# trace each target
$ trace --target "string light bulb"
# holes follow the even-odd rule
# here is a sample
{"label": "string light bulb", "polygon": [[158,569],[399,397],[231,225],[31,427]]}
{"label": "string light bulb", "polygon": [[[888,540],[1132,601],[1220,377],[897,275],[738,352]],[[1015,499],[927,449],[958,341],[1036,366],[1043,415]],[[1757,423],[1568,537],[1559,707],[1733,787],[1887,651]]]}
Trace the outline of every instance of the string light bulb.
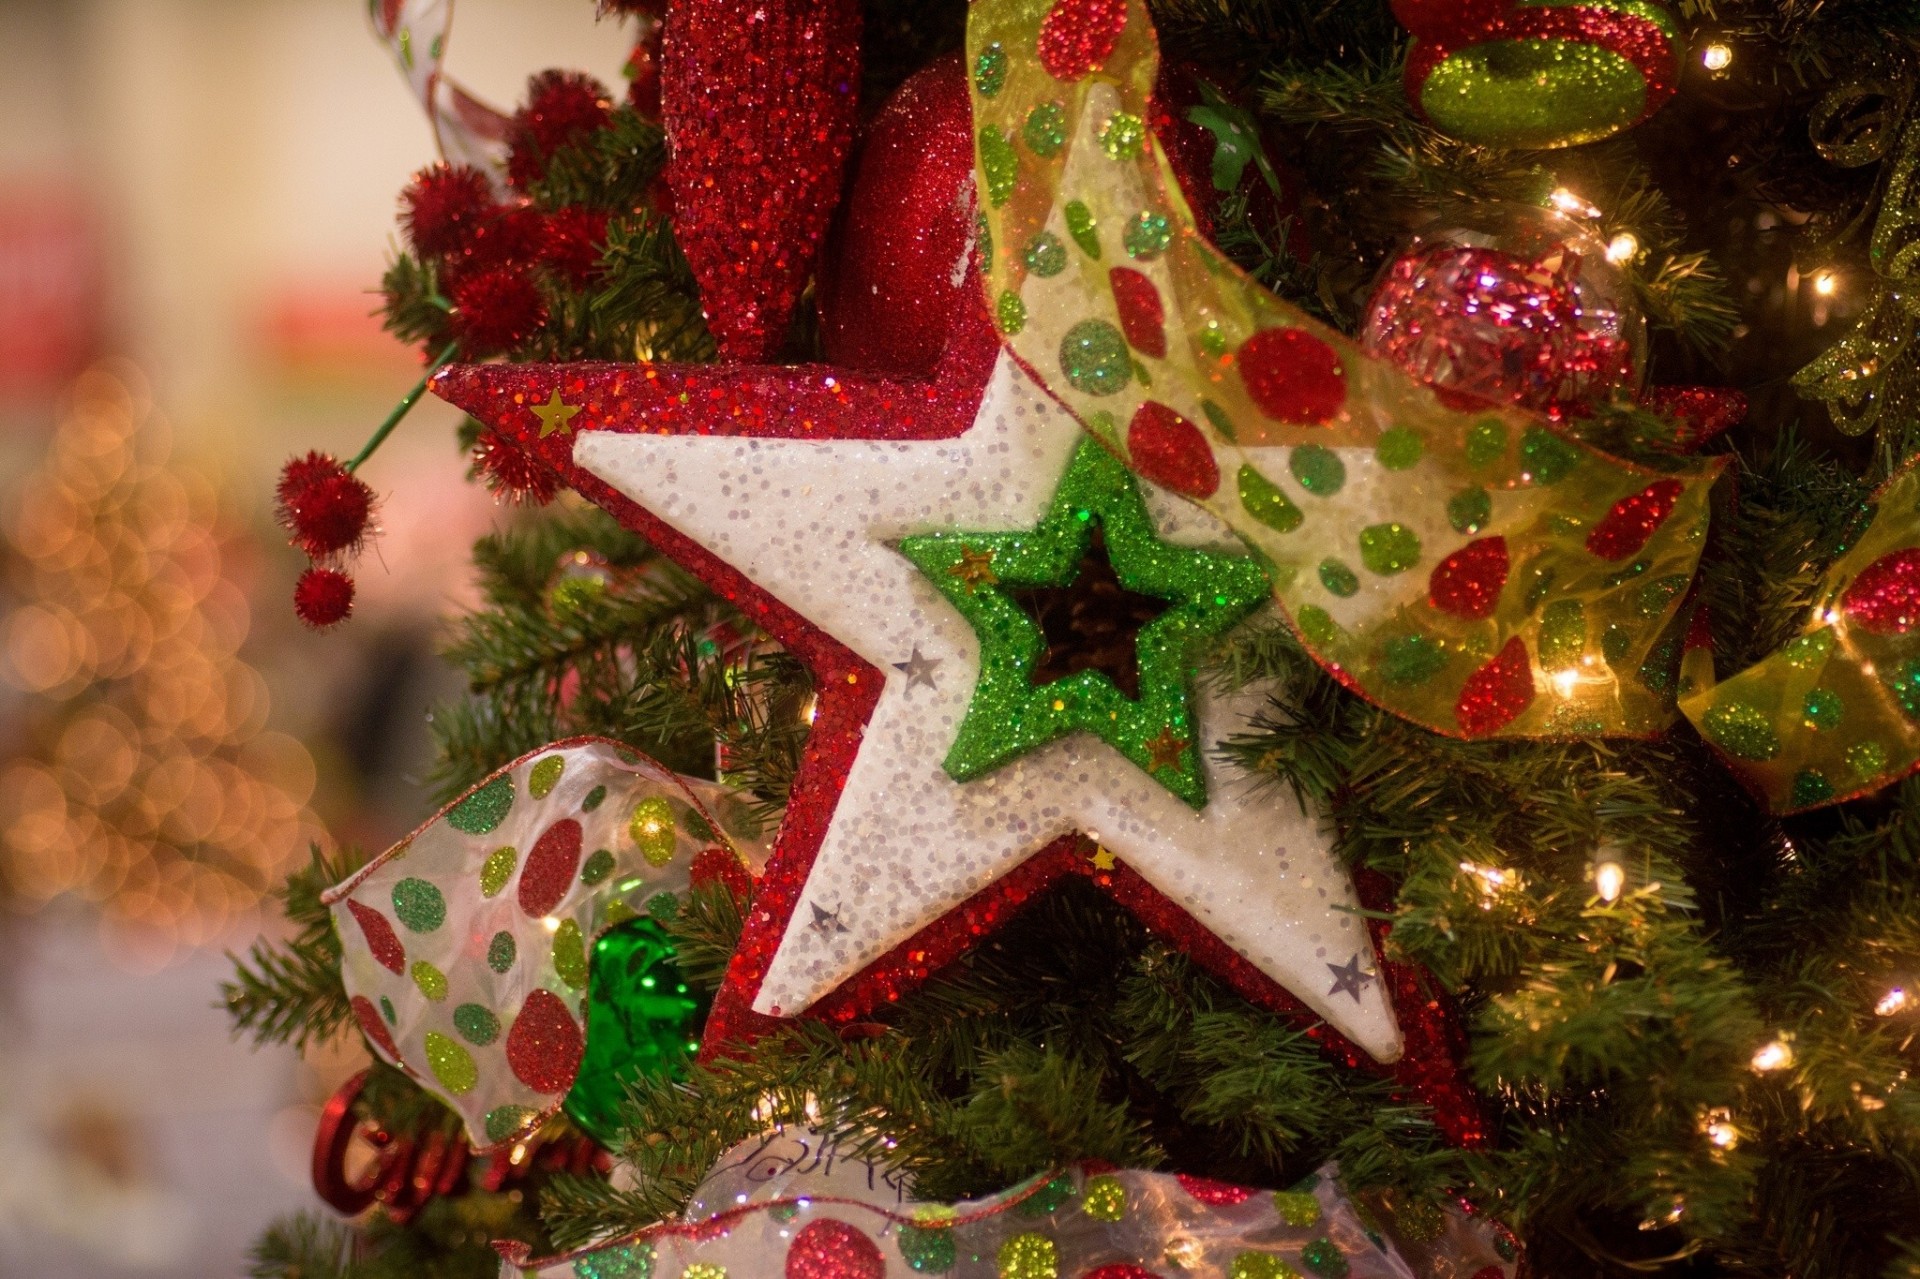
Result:
{"label": "string light bulb", "polygon": [[1790,1066],[1793,1061],[1793,1053],[1786,1036],[1780,1036],[1759,1048],[1752,1057],[1750,1064],[1754,1073],[1767,1073]]}
{"label": "string light bulb", "polygon": [[1730,65],[1733,59],[1733,49],[1727,44],[1720,41],[1712,41],[1701,50],[1701,63],[1708,71],[1716,73],[1724,72]]}
{"label": "string light bulb", "polygon": [[1618,265],[1626,263],[1638,256],[1641,250],[1640,241],[1630,232],[1622,231],[1613,236],[1606,246],[1605,255],[1608,262]]}
{"label": "string light bulb", "polygon": [[1837,276],[1831,271],[1823,270],[1816,273],[1813,277],[1812,282],[1815,293],[1822,297],[1832,297],[1837,290],[1838,282]]}
{"label": "string light bulb", "polygon": [[1731,1110],[1726,1107],[1714,1107],[1705,1112],[1701,1120],[1701,1130],[1716,1150],[1724,1152],[1733,1150],[1739,1144],[1740,1134],[1732,1119]]}
{"label": "string light bulb", "polygon": [[1891,1017],[1908,1008],[1912,999],[1902,987],[1893,987],[1875,1005],[1875,1013],[1882,1017]]}
{"label": "string light bulb", "polygon": [[1624,865],[1608,856],[1594,863],[1592,877],[1597,895],[1606,903],[1617,901],[1623,890],[1626,876]]}
{"label": "string light bulb", "polygon": [[1587,218],[1598,218],[1602,211],[1566,187],[1556,187],[1550,195],[1548,200],[1554,208],[1567,215],[1576,215]]}

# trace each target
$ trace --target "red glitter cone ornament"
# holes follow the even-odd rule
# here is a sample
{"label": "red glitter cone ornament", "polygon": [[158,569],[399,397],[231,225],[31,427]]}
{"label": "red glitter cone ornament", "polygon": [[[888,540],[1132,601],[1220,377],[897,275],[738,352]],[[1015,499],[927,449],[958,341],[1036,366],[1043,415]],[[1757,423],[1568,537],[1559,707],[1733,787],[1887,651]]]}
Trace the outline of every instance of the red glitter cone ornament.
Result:
{"label": "red glitter cone ornament", "polygon": [[860,8],[853,0],[685,0],[672,6],[663,35],[662,112],[673,152],[666,175],[674,199],[676,236],[701,287],[704,312],[724,358],[739,361],[769,358],[781,347],[794,306],[812,270],[837,199],[852,132],[859,67]]}
{"label": "red glitter cone ornament", "polygon": [[1388,267],[1370,299],[1360,338],[1367,352],[1391,361],[1435,388],[1478,400],[1518,405],[1558,420],[1581,415],[1618,392],[1633,394],[1641,377],[1645,328],[1626,282],[1606,259],[1604,246],[1568,220],[1530,205],[1491,206],[1474,227],[1429,227]]}

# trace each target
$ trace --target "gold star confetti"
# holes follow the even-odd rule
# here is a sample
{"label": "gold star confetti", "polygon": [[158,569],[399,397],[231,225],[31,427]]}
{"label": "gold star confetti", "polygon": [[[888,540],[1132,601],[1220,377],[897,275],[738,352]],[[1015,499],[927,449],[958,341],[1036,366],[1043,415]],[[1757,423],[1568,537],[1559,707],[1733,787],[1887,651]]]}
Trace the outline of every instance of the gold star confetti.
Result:
{"label": "gold star confetti", "polygon": [[532,410],[542,423],[539,436],[543,439],[555,433],[572,434],[571,419],[580,411],[578,407],[568,406],[562,402],[559,391],[555,389],[546,405],[535,405]]}

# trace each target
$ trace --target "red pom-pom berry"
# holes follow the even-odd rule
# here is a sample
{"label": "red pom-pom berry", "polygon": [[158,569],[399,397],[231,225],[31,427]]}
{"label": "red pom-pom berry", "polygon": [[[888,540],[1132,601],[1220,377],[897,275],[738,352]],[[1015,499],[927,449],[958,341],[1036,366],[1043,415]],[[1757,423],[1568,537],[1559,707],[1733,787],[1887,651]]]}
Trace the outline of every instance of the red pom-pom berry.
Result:
{"label": "red pom-pom berry", "polygon": [[402,222],[410,243],[421,256],[432,258],[444,257],[467,249],[476,233],[495,216],[498,208],[486,176],[475,168],[441,163],[420,171],[402,193]]}
{"label": "red pom-pom berry", "polygon": [[493,267],[460,278],[451,288],[452,310],[448,318],[453,335],[460,343],[464,357],[475,360],[509,352],[532,336],[547,321],[546,303],[529,273],[517,267]]}
{"label": "red pom-pom berry", "polygon": [[293,458],[284,466],[276,489],[278,521],[290,532],[290,542],[313,559],[323,559],[357,547],[364,538],[372,512],[374,497],[372,490],[330,455],[311,450],[306,456]]}
{"label": "red pom-pom berry", "polygon": [[584,286],[599,270],[601,254],[606,242],[609,214],[604,211],[569,206],[546,215],[542,229],[541,262],[557,276],[576,288]]}
{"label": "red pom-pom berry", "polygon": [[345,573],[330,568],[312,567],[302,574],[294,588],[294,604],[296,613],[303,622],[314,629],[326,629],[346,619],[351,614],[354,595],[354,583]]}
{"label": "red pom-pom berry", "polygon": [[511,185],[521,190],[544,175],[548,161],[558,149],[578,141],[608,124],[613,102],[608,89],[593,77],[574,71],[548,70],[530,78],[527,103],[514,115],[509,136],[508,178]]}
{"label": "red pom-pom berry", "polygon": [[527,504],[544,505],[551,501],[557,490],[557,482],[550,471],[540,465],[511,440],[488,428],[481,433],[472,450],[473,465],[496,496]]}

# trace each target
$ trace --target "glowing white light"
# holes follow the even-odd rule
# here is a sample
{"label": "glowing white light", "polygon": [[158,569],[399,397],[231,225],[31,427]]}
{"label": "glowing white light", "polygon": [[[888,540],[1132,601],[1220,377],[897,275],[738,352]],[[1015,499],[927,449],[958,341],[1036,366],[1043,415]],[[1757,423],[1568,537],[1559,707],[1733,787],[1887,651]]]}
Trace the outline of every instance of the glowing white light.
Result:
{"label": "glowing white light", "polygon": [[1875,1010],[1878,1015],[1884,1017],[1892,1016],[1906,1009],[1911,1003],[1910,997],[1902,987],[1893,987],[1876,1003]]}
{"label": "glowing white light", "polygon": [[542,918],[542,925],[547,932],[552,933],[557,932],[561,925],[561,920],[555,916],[550,915]]}
{"label": "glowing white light", "polygon": [[1638,255],[1641,247],[1639,242],[1633,234],[1624,231],[1613,236],[1606,247],[1605,256],[1608,261],[1617,264],[1628,262]]}
{"label": "glowing white light", "polygon": [[1739,1132],[1733,1123],[1730,1110],[1725,1107],[1716,1107],[1709,1110],[1702,1120],[1702,1130],[1712,1145],[1720,1150],[1725,1151],[1735,1148],[1739,1141]]}
{"label": "glowing white light", "polygon": [[1764,1073],[1784,1068],[1792,1064],[1793,1058],[1792,1050],[1784,1039],[1776,1039],[1764,1045],[1753,1055],[1750,1066],[1757,1073]]}
{"label": "glowing white light", "polygon": [[1701,50],[1701,63],[1708,71],[1719,72],[1725,70],[1730,64],[1733,58],[1733,51],[1729,45],[1716,41],[1707,45]]}
{"label": "glowing white light", "polygon": [[1591,218],[1599,216],[1601,211],[1567,188],[1562,187],[1554,189],[1548,200],[1554,207],[1563,213]]}
{"label": "glowing white light", "polygon": [[1575,669],[1569,668],[1554,673],[1550,678],[1559,696],[1564,699],[1572,695],[1578,682],[1578,673]]}
{"label": "glowing white light", "polygon": [[1613,860],[1606,860],[1595,864],[1593,877],[1596,891],[1602,900],[1610,903],[1618,899],[1623,889],[1625,880],[1625,871],[1621,863]]}
{"label": "glowing white light", "polygon": [[1837,277],[1833,272],[1823,270],[1815,274],[1813,278],[1813,288],[1817,295],[1824,297],[1830,297],[1836,292],[1838,285]]}
{"label": "glowing white light", "polygon": [[1459,869],[1477,879],[1482,899],[1482,908],[1490,910],[1494,900],[1499,893],[1516,882],[1516,876],[1511,872],[1500,868],[1484,866],[1469,862],[1462,862]]}

